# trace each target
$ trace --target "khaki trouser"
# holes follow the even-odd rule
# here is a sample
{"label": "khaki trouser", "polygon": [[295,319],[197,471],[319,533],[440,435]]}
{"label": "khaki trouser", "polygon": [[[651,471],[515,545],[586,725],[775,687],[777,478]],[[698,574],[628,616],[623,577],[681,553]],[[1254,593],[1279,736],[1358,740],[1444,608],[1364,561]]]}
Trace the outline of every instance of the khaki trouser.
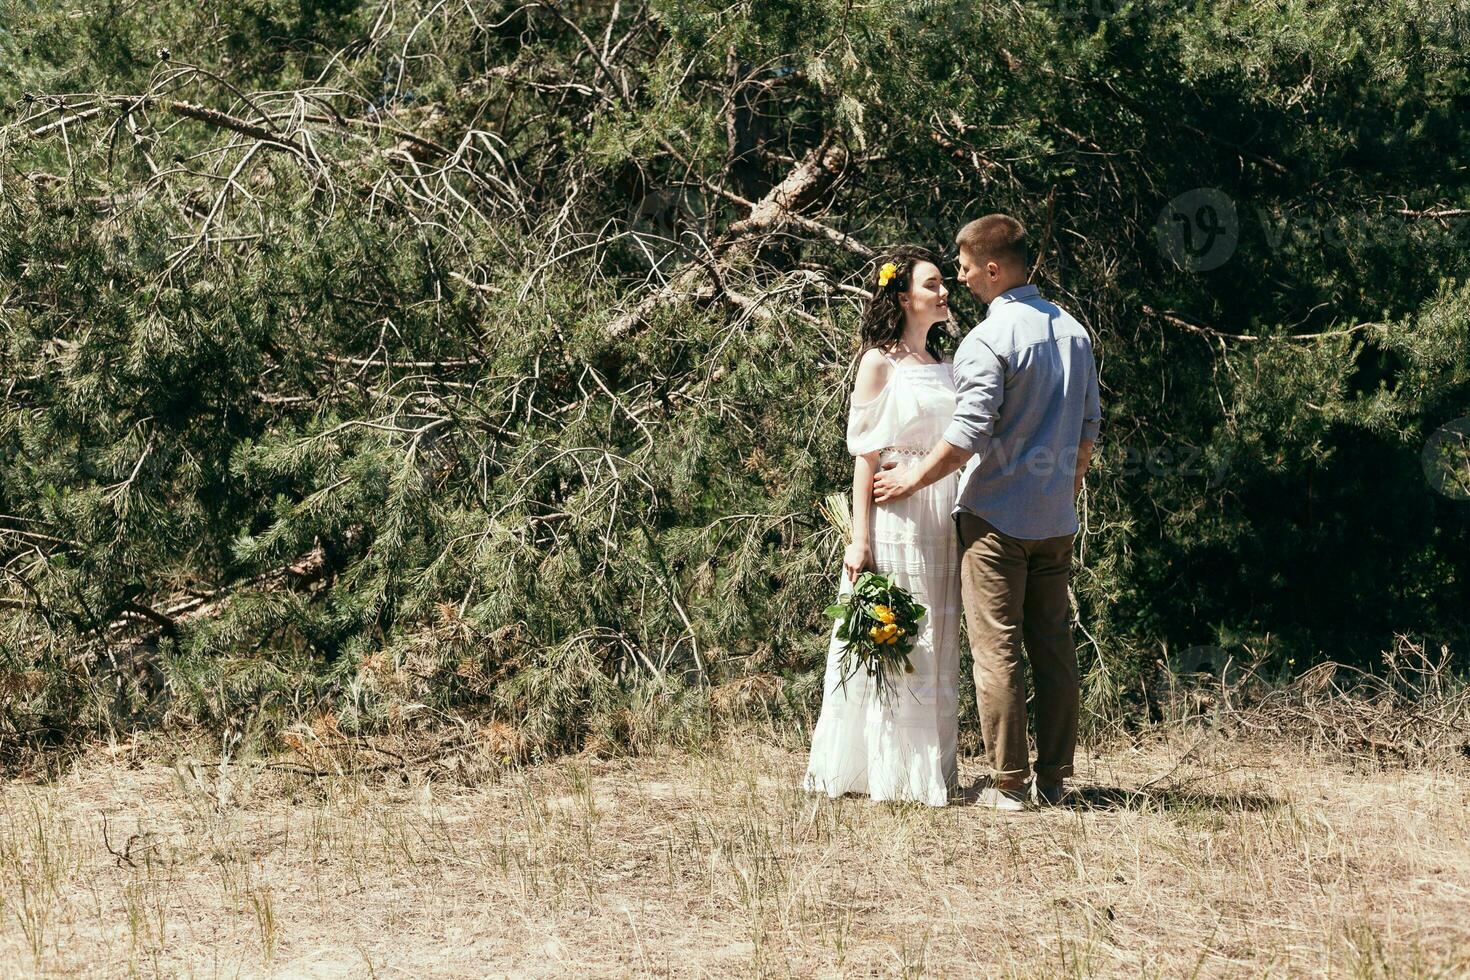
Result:
{"label": "khaki trouser", "polygon": [[1019,789],[1028,777],[1027,712],[1021,655],[1023,644],[1031,666],[1036,695],[1037,777],[1041,783],[1055,783],[1072,774],[1080,705],[1077,660],[1071,632],[1071,615],[1068,591],[1074,534],[1031,541],[1008,536],[977,515],[961,511],[956,517],[961,549],[961,590],[972,649],[977,699],[986,755],[997,788]]}

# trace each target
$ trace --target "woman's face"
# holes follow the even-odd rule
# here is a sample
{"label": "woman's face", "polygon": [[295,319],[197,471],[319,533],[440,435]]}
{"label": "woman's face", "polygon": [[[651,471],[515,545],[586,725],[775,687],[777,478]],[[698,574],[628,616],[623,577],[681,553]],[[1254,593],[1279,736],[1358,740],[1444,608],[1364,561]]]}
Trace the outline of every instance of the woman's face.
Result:
{"label": "woman's face", "polygon": [[907,313],[927,325],[948,320],[948,291],[944,284],[940,269],[932,263],[922,260],[915,263],[911,275],[910,291],[900,297]]}

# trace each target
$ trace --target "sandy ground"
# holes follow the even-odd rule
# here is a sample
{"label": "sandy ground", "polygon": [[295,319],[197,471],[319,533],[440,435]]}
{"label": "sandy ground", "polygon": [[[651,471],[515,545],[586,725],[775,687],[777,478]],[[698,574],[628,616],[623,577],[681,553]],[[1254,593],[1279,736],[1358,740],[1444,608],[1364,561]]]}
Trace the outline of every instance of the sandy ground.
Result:
{"label": "sandy ground", "polygon": [[[749,738],[721,742],[703,753],[607,760],[580,757],[522,770],[493,770],[475,786],[396,772],[318,780],[249,765],[199,769],[144,760],[142,752],[102,751],[51,785],[8,783],[0,794],[0,975],[253,977],[1191,975],[1457,976],[1470,970],[1470,772],[1404,771],[1314,759],[1292,749],[1177,737],[1085,755],[1066,807],[1006,816],[959,802],[944,809],[809,797],[795,789],[805,757]],[[975,759],[964,762],[966,785],[980,773]]]}

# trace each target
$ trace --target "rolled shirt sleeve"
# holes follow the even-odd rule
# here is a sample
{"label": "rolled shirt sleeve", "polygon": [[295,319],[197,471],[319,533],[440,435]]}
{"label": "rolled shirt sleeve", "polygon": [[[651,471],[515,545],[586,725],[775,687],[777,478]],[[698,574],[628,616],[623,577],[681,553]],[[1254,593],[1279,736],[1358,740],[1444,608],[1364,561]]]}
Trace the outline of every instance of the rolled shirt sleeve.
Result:
{"label": "rolled shirt sleeve", "polygon": [[1095,361],[1089,349],[1088,358],[1088,378],[1085,396],[1081,441],[1096,442],[1099,434],[1101,417],[1100,410],[1099,384]]}
{"label": "rolled shirt sleeve", "polygon": [[1004,396],[1005,365],[991,348],[972,334],[957,348],[953,369],[957,395],[954,415],[943,436],[945,441],[970,452],[982,459],[988,449]]}

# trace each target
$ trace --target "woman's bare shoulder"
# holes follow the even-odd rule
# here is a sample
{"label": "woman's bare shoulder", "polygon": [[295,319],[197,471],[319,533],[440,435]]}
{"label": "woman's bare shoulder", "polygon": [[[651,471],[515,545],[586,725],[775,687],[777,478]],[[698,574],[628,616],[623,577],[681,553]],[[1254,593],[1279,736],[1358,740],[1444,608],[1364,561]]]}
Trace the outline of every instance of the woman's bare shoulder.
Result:
{"label": "woman's bare shoulder", "polygon": [[891,364],[881,349],[874,347],[865,351],[860,360],[856,379],[854,385],[853,402],[866,402],[877,396],[886,385]]}

